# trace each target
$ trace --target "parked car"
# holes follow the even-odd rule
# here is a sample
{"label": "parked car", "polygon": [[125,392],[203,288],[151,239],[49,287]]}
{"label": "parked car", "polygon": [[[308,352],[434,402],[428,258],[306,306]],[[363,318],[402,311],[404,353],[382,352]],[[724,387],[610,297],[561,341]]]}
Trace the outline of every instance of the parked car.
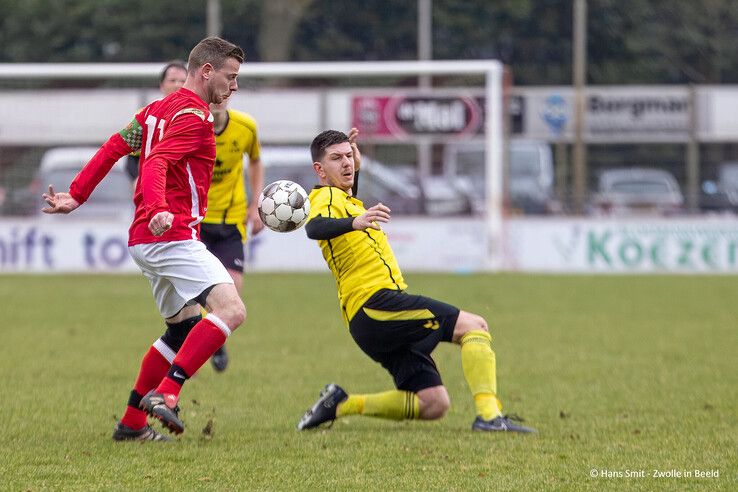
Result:
{"label": "parked car", "polygon": [[[394,214],[414,215],[428,213],[438,215],[448,215],[468,213],[470,209],[468,196],[451,188],[451,184],[433,179],[429,179],[422,182],[415,177],[415,173],[407,166],[396,165],[392,166],[376,161],[364,155],[359,180],[359,188],[358,197],[368,206],[381,202],[388,206]],[[264,180],[265,184],[281,179],[288,179],[298,183],[309,192],[318,182],[311,164],[312,160],[309,151],[306,147],[278,146],[262,146],[261,159],[264,164],[265,174]]]}
{"label": "parked car", "polygon": [[678,183],[674,176],[666,170],[646,168],[622,168],[605,170],[600,173],[598,189],[592,204],[594,213],[600,215],[674,215],[683,211],[684,203],[684,198]]}
{"label": "parked car", "polygon": [[717,180],[707,180],[702,182],[699,200],[699,207],[702,212],[722,214],[734,214],[738,213],[738,162],[724,162],[718,168]]}
{"label": "parked car", "polygon": [[[85,204],[72,213],[73,217],[128,221],[133,217],[134,209],[131,182],[125,170],[125,164],[126,156],[116,163],[108,174],[95,189]],[[41,191],[45,191],[49,184],[54,185],[55,190],[60,191],[68,190],[72,180],[98,149],[97,147],[59,147],[51,149],[44,153],[32,187]],[[45,204],[39,195],[39,211]]]}
{"label": "parked car", "polygon": [[[560,207],[555,197],[553,159],[550,146],[547,142],[532,140],[511,140],[508,145],[509,170],[507,184],[508,194],[511,208],[524,214],[546,214],[559,211]],[[486,207],[485,148],[483,143],[454,143],[446,146],[444,153],[444,175],[465,180],[470,188],[473,195],[472,203],[476,213],[483,213]]]}

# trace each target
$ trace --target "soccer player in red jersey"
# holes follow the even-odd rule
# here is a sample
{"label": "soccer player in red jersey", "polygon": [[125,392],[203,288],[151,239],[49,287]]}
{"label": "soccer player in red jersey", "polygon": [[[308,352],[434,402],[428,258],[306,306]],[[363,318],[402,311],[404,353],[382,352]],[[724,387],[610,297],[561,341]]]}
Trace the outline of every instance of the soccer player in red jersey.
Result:
{"label": "soccer player in red jersey", "polygon": [[[171,61],[161,70],[159,88],[163,97],[175,92],[183,86],[187,75],[187,68],[185,62],[179,61]],[[135,151],[129,155],[126,164],[126,171],[131,181],[134,192],[139,173],[139,165],[140,151]]]}
{"label": "soccer player in red jersey", "polygon": [[[72,212],[84,202],[118,159],[137,149],[141,150],[141,175],[134,192],[135,216],[129,231],[129,251],[151,284],[157,306],[167,325],[166,333],[155,341],[144,356],[124,415],[114,430],[113,440],[169,440],[147,425],[146,413],[159,419],[167,429],[177,434],[184,431],[177,404],[182,386],[223,344],[227,337],[246,319],[245,307],[225,267],[199,240],[199,226],[207,207],[207,196],[216,154],[212,115],[208,104],[223,102],[238,88],[236,79],[243,59],[243,51],[235,45],[217,37],[209,37],[197,44],[189,55],[187,79],[181,89],[144,107],[124,129],[110,137],[75,178],[67,193],[56,193],[51,185],[43,197],[48,205],[43,211],[51,214]],[[199,304],[206,308],[207,314],[202,319]]]}

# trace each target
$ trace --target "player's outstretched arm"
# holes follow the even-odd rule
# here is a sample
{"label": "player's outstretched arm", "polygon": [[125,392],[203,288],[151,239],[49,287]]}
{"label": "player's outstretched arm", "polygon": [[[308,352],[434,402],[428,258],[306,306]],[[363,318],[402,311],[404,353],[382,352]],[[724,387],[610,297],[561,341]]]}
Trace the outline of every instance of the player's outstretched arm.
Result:
{"label": "player's outstretched arm", "polygon": [[380,230],[381,228],[378,222],[382,222],[384,223],[389,222],[391,210],[381,202],[370,208],[363,214],[354,218],[352,226],[354,230],[365,230],[369,228]]}
{"label": "player's outstretched arm", "polygon": [[350,145],[351,145],[354,163],[354,171],[356,172],[360,170],[361,164],[361,154],[358,148],[357,139],[359,134],[359,130],[355,127],[350,129],[348,136]]}
{"label": "player's outstretched arm", "polygon": [[62,192],[57,194],[54,190],[53,185],[49,185],[48,191],[41,196],[49,206],[42,209],[42,212],[49,214],[67,214],[79,207],[79,202],[72,197],[69,193]]}
{"label": "player's outstretched arm", "polygon": [[369,209],[362,215],[355,217],[334,218],[318,216],[308,221],[305,228],[308,238],[315,240],[325,240],[334,238],[344,234],[359,230],[365,230],[369,228],[380,230],[381,228],[377,222],[388,222],[390,218],[390,209],[383,204],[379,203]]}

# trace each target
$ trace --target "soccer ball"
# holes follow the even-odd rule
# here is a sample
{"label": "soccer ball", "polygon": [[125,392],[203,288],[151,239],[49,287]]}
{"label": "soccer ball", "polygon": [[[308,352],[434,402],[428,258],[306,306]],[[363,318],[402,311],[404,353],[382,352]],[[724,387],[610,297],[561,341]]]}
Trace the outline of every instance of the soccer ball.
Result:
{"label": "soccer ball", "polygon": [[306,222],[310,208],[310,204],[308,196],[304,189],[298,184],[288,180],[278,180],[266,186],[260,195],[258,202],[258,208],[261,220],[267,227],[277,232],[287,232],[292,231],[300,227]]}

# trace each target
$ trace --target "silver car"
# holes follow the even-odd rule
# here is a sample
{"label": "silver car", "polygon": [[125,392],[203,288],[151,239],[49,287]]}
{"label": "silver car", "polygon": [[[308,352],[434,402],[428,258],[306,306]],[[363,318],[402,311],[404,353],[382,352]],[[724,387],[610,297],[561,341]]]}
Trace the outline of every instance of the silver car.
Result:
{"label": "silver car", "polygon": [[662,216],[673,215],[683,212],[684,198],[678,183],[674,176],[665,170],[645,168],[607,169],[600,173],[598,191],[593,200],[593,210],[595,214],[620,216],[629,215],[652,215]]}
{"label": "silver car", "polygon": [[[133,195],[131,182],[125,170],[126,156],[117,162],[93,192],[85,204],[73,212],[74,218],[87,219],[96,219],[130,221],[134,215]],[[57,191],[67,191],[73,179],[99,148],[95,147],[59,147],[50,149],[43,155],[35,181],[35,187],[44,192],[47,188],[51,183]],[[40,200],[38,209],[40,216],[48,218],[52,216],[40,213],[40,209],[46,205],[40,198],[40,192],[36,199]]]}
{"label": "silver car", "polygon": [[[366,156],[362,156],[362,167],[359,179],[359,198],[368,206],[374,205],[380,201],[391,208],[393,213],[405,215],[415,215],[424,213],[422,191],[416,182],[403,170],[398,167],[393,167],[374,161]],[[307,147],[275,146],[266,146],[261,149],[261,159],[264,164],[264,181],[265,185],[279,179],[287,179],[298,183],[309,193],[317,183],[317,178],[311,165],[310,151]]]}

